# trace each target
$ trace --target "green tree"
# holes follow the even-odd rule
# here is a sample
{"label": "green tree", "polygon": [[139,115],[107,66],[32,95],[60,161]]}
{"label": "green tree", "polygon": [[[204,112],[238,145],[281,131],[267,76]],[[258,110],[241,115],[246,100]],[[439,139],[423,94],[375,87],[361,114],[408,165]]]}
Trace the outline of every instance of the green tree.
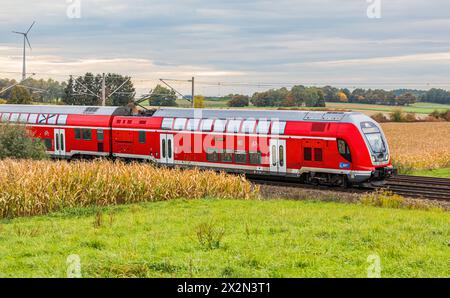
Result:
{"label": "green tree", "polygon": [[285,100],[289,94],[289,93],[288,89],[283,87],[284,88],[276,89],[271,89],[267,91],[259,93],[258,92],[253,95],[251,99],[251,103],[256,106],[262,107],[267,106],[282,106],[282,104]]}
{"label": "green tree", "polygon": [[25,126],[17,125],[0,125],[0,159],[8,158],[27,159],[43,159],[47,158],[46,151],[44,144],[38,139],[34,139],[30,133]]}
{"label": "green tree", "polygon": [[177,106],[176,99],[177,99],[175,91],[172,90],[167,88],[160,85],[157,85],[153,90],[149,98],[149,105],[152,106]]}
{"label": "green tree", "polygon": [[[91,73],[86,73],[86,74],[75,79],[71,77],[65,85],[63,101],[65,104],[74,105],[92,105],[94,106],[103,104],[101,96],[103,80],[103,76],[99,74],[95,75]],[[105,83],[106,105],[119,106],[127,104],[133,100],[135,89],[129,77],[118,74],[109,73],[105,77]]]}
{"label": "green tree", "polygon": [[450,92],[447,91],[443,89],[432,88],[421,97],[421,101],[437,103],[446,104],[450,104]]}
{"label": "green tree", "polygon": [[304,92],[305,94],[306,87],[301,85],[297,85],[292,87],[290,92],[289,95],[290,98],[289,101],[293,102],[295,106],[302,106],[304,102],[305,98]]}
{"label": "green tree", "polygon": [[229,101],[227,102],[227,106],[232,107],[244,107],[249,106],[249,97],[244,95],[235,94],[230,96],[231,97]]}
{"label": "green tree", "polygon": [[65,95],[63,100],[65,104],[74,105],[83,105],[92,106],[101,105],[101,99],[100,95],[101,93],[102,77],[99,75],[95,76],[91,73],[86,73],[86,74],[75,79],[70,78],[66,87],[65,91]]}
{"label": "green tree", "polygon": [[416,96],[410,93],[406,93],[397,97],[397,100],[396,100],[399,105],[409,105],[415,103],[417,100]]}
{"label": "green tree", "polygon": [[10,97],[8,101],[8,103],[13,104],[29,104],[33,101],[32,100],[30,93],[26,88],[18,86],[16,86],[12,88]]}
{"label": "green tree", "polygon": [[[126,105],[133,101],[135,93],[135,89],[131,80],[131,77],[119,75],[120,74],[107,74],[105,79],[106,89],[106,94],[108,97],[106,101],[106,105],[117,106],[121,106]],[[110,96],[108,95],[117,90],[118,91]]]}
{"label": "green tree", "polygon": [[337,88],[330,86],[326,86],[320,89],[323,91],[325,101],[328,102],[339,102],[340,100],[339,96],[338,95],[339,90]]}
{"label": "green tree", "polygon": [[304,94],[303,96],[305,104],[308,107],[325,107],[325,99],[323,94],[321,90],[317,88],[313,87],[309,87],[311,88],[307,88],[304,90]]}
{"label": "green tree", "polygon": [[74,105],[76,104],[78,100],[75,95],[74,82],[73,78],[71,76],[68,81],[65,90],[64,88],[63,102],[68,105]]}
{"label": "green tree", "polygon": [[362,103],[365,102],[366,92],[364,89],[358,88],[356,89],[354,89],[349,98],[350,102],[358,103]]}

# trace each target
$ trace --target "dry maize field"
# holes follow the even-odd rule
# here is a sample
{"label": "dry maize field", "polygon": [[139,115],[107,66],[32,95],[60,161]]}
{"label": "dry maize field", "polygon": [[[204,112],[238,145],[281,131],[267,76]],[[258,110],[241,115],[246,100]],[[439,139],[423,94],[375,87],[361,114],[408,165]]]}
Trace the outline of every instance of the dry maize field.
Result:
{"label": "dry maize field", "polygon": [[113,205],[120,204],[178,199],[218,198],[223,199],[253,199],[258,197],[259,190],[241,177],[206,171],[156,168],[148,164],[137,163],[127,164],[122,162],[102,161],[89,162],[41,161],[25,161],[3,160],[0,163],[0,218],[40,215],[66,208]]}
{"label": "dry maize field", "polygon": [[450,122],[425,122],[423,123],[386,123],[382,124],[383,129],[387,137],[393,160],[395,164],[401,168],[412,169],[433,169],[450,167]]}

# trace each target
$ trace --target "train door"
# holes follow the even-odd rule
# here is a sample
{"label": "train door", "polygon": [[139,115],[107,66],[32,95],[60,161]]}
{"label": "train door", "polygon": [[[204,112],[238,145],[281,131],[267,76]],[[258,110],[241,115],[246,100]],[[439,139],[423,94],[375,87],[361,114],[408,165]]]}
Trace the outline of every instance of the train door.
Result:
{"label": "train door", "polygon": [[272,139],[270,141],[270,171],[273,172],[282,173],[286,173],[286,140]]}
{"label": "train door", "polygon": [[169,134],[161,134],[160,137],[160,161],[161,163],[172,164],[174,163],[174,147],[173,142],[174,144],[173,138],[174,140],[173,135]]}
{"label": "train door", "polygon": [[65,156],[66,150],[65,131],[64,129],[55,129],[54,132],[54,143],[55,149],[54,154],[57,156]]}

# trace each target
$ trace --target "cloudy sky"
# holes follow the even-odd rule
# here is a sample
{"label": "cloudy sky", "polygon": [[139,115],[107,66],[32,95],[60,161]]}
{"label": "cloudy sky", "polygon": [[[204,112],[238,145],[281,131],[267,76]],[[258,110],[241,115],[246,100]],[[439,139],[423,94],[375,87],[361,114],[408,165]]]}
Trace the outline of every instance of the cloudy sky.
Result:
{"label": "cloudy sky", "polygon": [[[11,33],[12,30],[25,31],[34,19],[38,22],[29,35],[33,48],[29,54],[28,71],[36,73],[40,77],[52,77],[59,80],[66,80],[69,74],[80,74],[86,72],[116,72],[132,76],[140,92],[152,88],[159,78],[187,79],[193,75],[198,79],[197,92],[210,95],[223,95],[230,92],[250,92],[291,84],[324,85],[328,84],[349,87],[394,88],[401,87],[418,88],[441,87],[450,89],[450,0],[379,0],[381,7],[374,6],[378,0],[150,0],[41,0],[37,1],[15,0],[0,0],[0,77],[20,77],[21,65],[21,37]],[[177,88],[188,94],[189,84],[177,83]]]}

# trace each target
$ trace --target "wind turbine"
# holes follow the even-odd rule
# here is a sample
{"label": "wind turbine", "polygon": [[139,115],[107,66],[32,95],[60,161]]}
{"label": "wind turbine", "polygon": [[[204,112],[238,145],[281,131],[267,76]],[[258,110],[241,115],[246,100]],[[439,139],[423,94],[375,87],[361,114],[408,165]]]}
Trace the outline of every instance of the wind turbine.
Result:
{"label": "wind turbine", "polygon": [[32,50],[30,42],[28,38],[28,34],[36,22],[34,21],[27,31],[24,33],[22,32],[12,31],[13,33],[23,35],[23,66],[22,77],[22,81],[26,79],[26,43],[28,43],[28,45]]}

